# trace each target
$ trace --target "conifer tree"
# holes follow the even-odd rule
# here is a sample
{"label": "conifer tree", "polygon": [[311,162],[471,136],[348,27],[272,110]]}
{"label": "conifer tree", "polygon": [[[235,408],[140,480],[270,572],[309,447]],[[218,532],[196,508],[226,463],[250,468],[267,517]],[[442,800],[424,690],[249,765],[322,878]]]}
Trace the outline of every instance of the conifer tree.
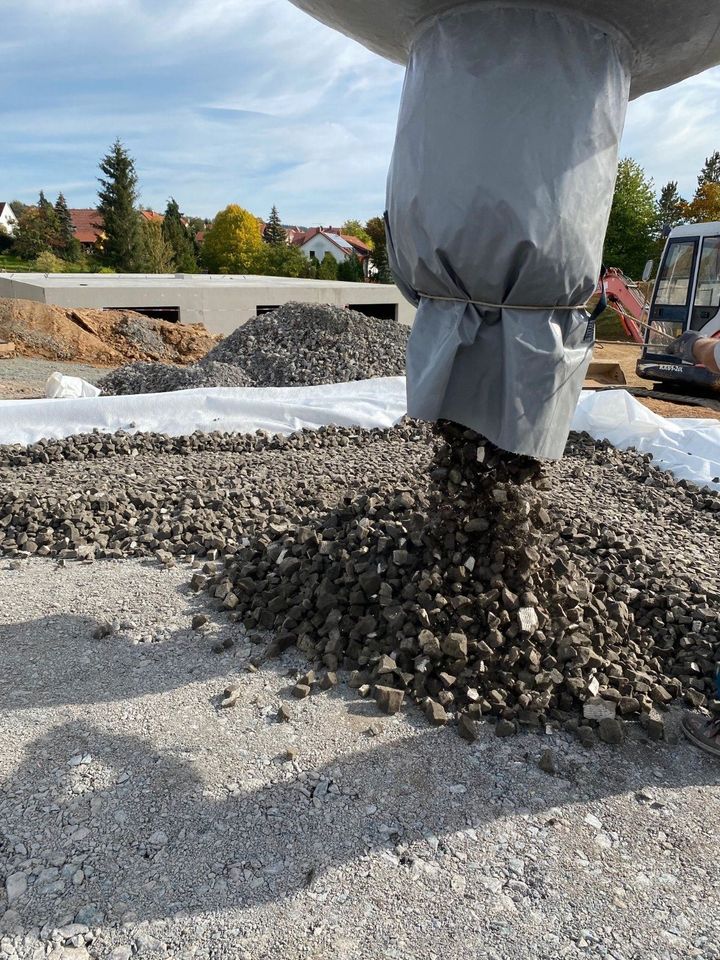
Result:
{"label": "conifer tree", "polygon": [[678,225],[684,221],[685,202],[679,193],[677,181],[669,181],[661,190],[660,198],[658,204],[658,209],[660,226],[672,228]]}
{"label": "conifer tree", "polygon": [[282,225],[278,211],[275,205],[273,205],[264,233],[264,238],[267,243],[271,245],[279,246],[287,243],[287,235]]}
{"label": "conifer tree", "polygon": [[121,272],[130,272],[137,268],[140,255],[140,220],[136,208],[138,197],[137,186],[138,180],[133,160],[118,138],[98,166],[104,175],[98,178],[100,183],[98,211],[102,218],[104,234],[102,256],[106,264]]}
{"label": "conifer tree", "polygon": [[76,262],[82,259],[83,253],[81,245],[76,237],[73,221],[64,196],[62,192],[58,195],[54,208],[55,219],[57,227],[58,249],[64,259],[71,262]]}
{"label": "conifer tree", "polygon": [[162,226],[162,232],[173,253],[173,258],[176,271],[184,273],[197,273],[197,263],[194,243],[189,231],[183,221],[179,206],[176,200],[172,196],[168,201]]}
{"label": "conifer tree", "polygon": [[698,194],[704,185],[711,183],[720,184],[720,151],[715,151],[706,159],[698,179]]}

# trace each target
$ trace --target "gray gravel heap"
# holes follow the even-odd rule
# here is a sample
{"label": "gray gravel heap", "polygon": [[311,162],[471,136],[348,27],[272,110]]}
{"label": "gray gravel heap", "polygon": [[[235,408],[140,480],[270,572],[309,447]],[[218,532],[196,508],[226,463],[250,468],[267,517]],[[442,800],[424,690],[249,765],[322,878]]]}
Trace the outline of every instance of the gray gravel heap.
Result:
{"label": "gray gravel heap", "polygon": [[176,352],[166,344],[161,335],[143,318],[139,316],[127,315],[123,318],[120,328],[120,332],[125,338],[139,347],[147,355],[165,359],[175,359]]}
{"label": "gray gravel heap", "polygon": [[328,305],[290,302],[269,313],[253,318],[219,343],[198,363],[185,368],[164,364],[133,364],[119,368],[99,382],[105,394],[163,392],[194,387],[317,385],[404,374],[408,330],[395,321],[378,319],[353,311]]}
{"label": "gray gravel heap", "polygon": [[166,562],[205,556],[207,563],[191,580],[271,653],[293,642],[309,657],[314,673],[301,682],[304,694],[332,685],[335,670],[350,670],[350,682],[392,713],[405,698],[421,703],[434,724],[457,719],[462,736],[473,739],[480,716],[498,717],[498,733],[513,733],[519,724],[535,727],[552,717],[577,728],[584,739],[622,740],[622,718],[641,719],[651,736],[663,736],[662,709],[678,695],[696,707],[711,701],[720,630],[716,559],[720,548],[720,498],[655,470],[648,457],[576,436],[569,441],[566,459],[542,472],[535,462],[505,456],[471,432],[446,425],[439,439],[426,427],[408,421],[389,431],[332,428],[285,437],[221,434],[174,438],[152,435],[93,435],[0,450],[0,550],[13,557],[36,555],[73,559],[153,555]]}
{"label": "gray gravel heap", "polygon": [[[401,490],[391,499],[366,493],[300,528],[262,532],[249,546],[226,558],[225,569],[210,579],[206,587],[228,608],[236,611],[247,628],[273,630],[280,648],[295,644],[330,672],[350,669],[352,685],[374,691],[382,709],[393,713],[405,695],[422,704],[435,725],[459,717],[463,736],[475,739],[474,721],[488,713],[503,719],[498,732],[514,733],[516,721],[536,728],[549,717],[567,719],[576,712],[600,722],[602,737],[617,742],[623,735],[616,717],[648,718],[658,736],[663,732],[656,710],[684,692],[698,706],[714,691],[711,682],[718,645],[718,592],[704,593],[688,575],[670,595],[658,577],[658,559],[600,526],[587,535],[550,512],[541,491],[551,488],[537,461],[505,454],[471,431],[445,423],[430,487]],[[402,692],[388,708],[388,688]]]}
{"label": "gray gravel heap", "polygon": [[184,367],[163,363],[137,362],[116,369],[101,379],[98,384],[105,395],[128,395],[169,392],[180,390],[210,387],[242,387],[251,385],[249,379],[240,367],[215,361],[208,361],[201,364],[195,364]]}

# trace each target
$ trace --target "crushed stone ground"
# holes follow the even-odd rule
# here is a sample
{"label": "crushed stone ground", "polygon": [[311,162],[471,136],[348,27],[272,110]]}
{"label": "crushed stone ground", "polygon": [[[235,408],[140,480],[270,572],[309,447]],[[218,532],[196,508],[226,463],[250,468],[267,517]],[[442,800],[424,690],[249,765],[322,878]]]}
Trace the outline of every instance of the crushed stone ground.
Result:
{"label": "crushed stone ground", "polygon": [[155,435],[81,436],[0,450],[0,549],[20,563],[30,555],[67,561],[152,556],[167,564],[196,558],[192,584],[264,641],[269,630],[280,647],[295,644],[306,653],[319,681],[323,672],[350,671],[349,681],[370,696],[419,702],[433,723],[456,722],[461,735],[474,739],[480,718],[492,718],[505,735],[553,721],[575,730],[583,742],[622,742],[628,725],[640,723],[649,736],[663,737],[665,708],[674,700],[716,710],[714,675],[718,655],[719,605],[716,558],[720,544],[720,497],[655,470],[647,456],[618,450],[580,435],[570,439],[566,457],[532,484],[505,483],[493,468],[484,500],[471,494],[494,454],[467,432],[459,438],[450,461],[429,426],[406,421],[389,431],[330,428],[288,436],[222,434],[172,438]]}
{"label": "crushed stone ground", "polygon": [[[239,627],[217,617],[187,590],[186,571],[136,560],[65,566],[35,559],[18,571],[0,567],[0,640],[4,668],[0,675],[0,864],[14,894],[12,905],[0,891],[0,957],[24,960],[127,960],[131,957],[186,960],[301,960],[415,960],[419,957],[475,960],[547,960],[603,957],[615,960],[717,960],[720,913],[716,893],[719,805],[717,763],[677,739],[675,715],[669,743],[586,750],[564,733],[498,740],[486,724],[472,745],[410,713],[379,720],[370,705],[345,687],[296,701],[289,690],[306,663],[292,652],[257,672],[248,669],[252,649]],[[220,709],[220,696],[232,684],[240,691],[235,707]],[[557,773],[543,773],[537,762],[546,749],[553,752]],[[228,634],[235,646],[221,657],[211,652],[212,643]],[[109,615],[119,628],[101,639],[93,634]],[[190,619],[202,610],[211,615],[208,626],[193,632]],[[290,721],[276,720],[281,703],[290,709]]]}

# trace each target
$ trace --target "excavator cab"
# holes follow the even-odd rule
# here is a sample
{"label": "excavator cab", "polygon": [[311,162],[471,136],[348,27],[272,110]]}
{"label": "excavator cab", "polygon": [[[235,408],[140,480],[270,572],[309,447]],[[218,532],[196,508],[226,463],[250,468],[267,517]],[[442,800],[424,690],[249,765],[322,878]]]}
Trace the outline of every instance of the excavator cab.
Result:
{"label": "excavator cab", "polygon": [[664,348],[670,341],[689,329],[708,337],[720,336],[720,222],[677,226],[669,234],[652,294],[643,350],[635,368],[639,377],[650,380],[696,387],[704,391],[720,392],[720,376],[699,365],[683,362],[665,352]]}

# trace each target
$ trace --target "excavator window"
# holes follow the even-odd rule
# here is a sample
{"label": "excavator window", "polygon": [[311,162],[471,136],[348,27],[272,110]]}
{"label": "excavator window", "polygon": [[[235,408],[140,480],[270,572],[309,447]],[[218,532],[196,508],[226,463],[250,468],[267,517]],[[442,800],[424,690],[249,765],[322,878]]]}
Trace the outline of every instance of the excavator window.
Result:
{"label": "excavator window", "polygon": [[693,238],[686,240],[675,240],[670,243],[659,274],[655,299],[655,304],[661,306],[687,306],[693,270],[696,242]]}
{"label": "excavator window", "polygon": [[647,335],[647,345],[661,348],[684,331],[687,326],[692,282],[696,260],[697,238],[679,238],[670,241],[666,249],[657,279],[655,293],[650,312],[650,323]]}
{"label": "excavator window", "polygon": [[720,237],[708,237],[704,239],[700,261],[697,288],[695,302],[695,307],[720,307]]}

